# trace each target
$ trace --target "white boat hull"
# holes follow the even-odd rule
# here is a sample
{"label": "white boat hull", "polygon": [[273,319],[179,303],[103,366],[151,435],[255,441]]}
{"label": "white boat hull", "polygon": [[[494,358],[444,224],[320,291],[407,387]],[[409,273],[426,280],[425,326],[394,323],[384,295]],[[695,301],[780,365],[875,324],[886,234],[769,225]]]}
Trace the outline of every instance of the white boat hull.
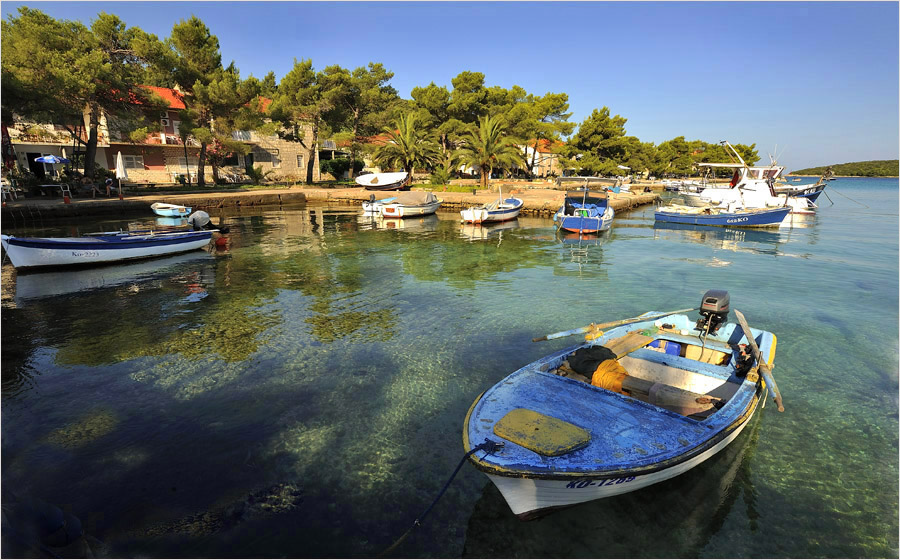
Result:
{"label": "white boat hull", "polygon": [[[93,238],[49,238],[52,243],[36,244],[32,246],[24,246],[16,244],[17,240],[6,235],[0,236],[0,243],[15,268],[27,268],[90,265],[133,260],[175,254],[199,249],[207,245],[211,238],[212,232],[198,232],[198,235],[175,242],[145,246],[121,247],[110,248],[108,244]],[[167,234],[147,236],[164,241]]]}
{"label": "white boat hull", "polygon": [[[595,479],[589,478],[556,480],[552,479],[524,478],[508,477],[485,473],[500,491],[513,513],[522,518],[532,517],[542,510],[550,510],[635,491],[682,474],[702,463],[729,445],[743,430],[754,416],[750,413],[739,427],[721,441],[695,457],[667,468],[643,475],[629,476],[607,479]],[[766,391],[760,397],[760,408],[764,406]]]}
{"label": "white boat hull", "polygon": [[192,208],[188,207],[163,203],[153,203],[151,208],[155,214],[164,217],[187,217],[191,212]]}
{"label": "white boat hull", "polygon": [[382,206],[381,212],[383,217],[390,218],[399,218],[425,215],[435,213],[442,202],[438,201],[432,203],[421,205],[413,205],[389,204]]}
{"label": "white boat hull", "polygon": [[512,204],[500,203],[493,207],[471,207],[460,211],[462,221],[468,223],[486,223],[507,221],[517,218],[523,205],[520,199],[510,199],[516,201],[516,204]]}

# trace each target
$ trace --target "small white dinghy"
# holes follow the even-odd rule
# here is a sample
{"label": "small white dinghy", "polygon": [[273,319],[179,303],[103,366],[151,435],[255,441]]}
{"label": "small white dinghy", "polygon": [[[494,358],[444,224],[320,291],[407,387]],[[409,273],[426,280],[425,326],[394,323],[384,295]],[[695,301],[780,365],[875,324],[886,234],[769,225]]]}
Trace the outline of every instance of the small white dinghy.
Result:
{"label": "small white dinghy", "polygon": [[191,213],[192,207],[188,207],[184,206],[165,203],[153,203],[151,208],[155,214],[165,217],[186,217]]}
{"label": "small white dinghy", "polygon": [[465,209],[460,212],[462,221],[468,223],[482,223],[499,222],[516,219],[524,203],[521,199],[511,197],[504,199],[501,192],[499,198],[491,203],[478,207],[472,207]]}

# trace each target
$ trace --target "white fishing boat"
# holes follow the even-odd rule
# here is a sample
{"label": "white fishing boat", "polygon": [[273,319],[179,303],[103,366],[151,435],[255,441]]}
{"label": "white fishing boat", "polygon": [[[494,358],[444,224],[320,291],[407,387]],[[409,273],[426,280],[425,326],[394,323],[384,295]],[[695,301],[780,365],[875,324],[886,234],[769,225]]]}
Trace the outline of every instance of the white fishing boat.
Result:
{"label": "white fishing boat", "polygon": [[208,244],[214,230],[203,231],[150,232],[103,232],[82,237],[60,238],[35,238],[0,235],[0,243],[15,268],[20,269],[46,267],[95,265],[155,257],[180,253],[200,249]]}
{"label": "white fishing boat", "polygon": [[432,214],[438,209],[442,201],[436,197],[433,193],[426,191],[412,191],[398,194],[393,201],[382,206],[381,211],[383,217],[388,218],[400,218],[418,216]]}
{"label": "white fishing boat", "polygon": [[726,148],[730,149],[732,157],[737,163],[698,163],[697,165],[711,170],[718,169],[733,169],[733,176],[727,187],[709,186],[696,193],[680,192],[687,205],[696,207],[711,206],[736,206],[759,209],[789,206],[792,213],[803,214],[814,213],[816,207],[814,201],[807,196],[795,196],[788,192],[776,192],[775,183],[781,176],[786,168],[773,161],[769,166],[749,166],[735,149],[727,142],[723,142]]}
{"label": "white fishing boat", "polygon": [[518,215],[525,202],[520,199],[512,197],[504,199],[501,192],[499,198],[491,203],[477,207],[471,207],[460,211],[462,221],[468,223],[481,223],[500,222],[515,219]]}
{"label": "white fishing boat", "polygon": [[355,178],[355,182],[367,190],[382,190],[386,191],[393,190],[409,190],[410,186],[410,181],[408,181],[408,173],[404,172],[391,172],[389,173],[371,173],[359,176]]}

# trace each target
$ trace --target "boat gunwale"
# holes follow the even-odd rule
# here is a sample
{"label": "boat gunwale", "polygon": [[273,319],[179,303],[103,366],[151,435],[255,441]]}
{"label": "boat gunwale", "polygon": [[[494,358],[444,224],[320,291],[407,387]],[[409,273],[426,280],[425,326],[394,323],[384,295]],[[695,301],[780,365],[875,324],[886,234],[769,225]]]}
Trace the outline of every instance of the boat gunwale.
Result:
{"label": "boat gunwale", "polygon": [[[485,473],[505,477],[550,480],[566,480],[576,478],[610,478],[635,475],[643,475],[668,469],[681,463],[687,461],[713,447],[752,419],[760,404],[764,406],[767,387],[761,375],[755,382],[744,378],[735,394],[725,405],[723,409],[737,402],[736,396],[753,392],[745,406],[720,417],[723,421],[718,426],[705,420],[701,422],[687,416],[683,419],[714,431],[712,435],[699,441],[692,447],[677,455],[636,467],[596,470],[557,471],[553,472],[527,470],[496,465],[470,455],[469,460],[477,469]],[[641,321],[608,331],[604,337],[595,341],[571,346],[536,360],[511,373],[476,398],[468,411],[464,425],[464,445],[467,452],[471,449],[469,434],[471,418],[480,401],[496,387],[514,375],[528,373],[540,374],[562,382],[584,385],[581,381],[556,376],[540,369],[544,365],[564,357],[579,348],[599,344],[620,329],[639,328]],[[758,330],[755,336],[772,335],[767,350],[769,365],[773,364],[777,341],[776,334]],[[631,397],[594,388],[632,402],[656,408],[663,414],[667,411]],[[658,358],[661,362],[675,357],[661,354],[648,350],[647,358]],[[712,366],[712,371],[731,369],[727,366]],[[663,339],[667,333],[660,333]],[[722,376],[712,376],[723,380]],[[703,375],[708,373],[694,371]],[[694,359],[688,363],[697,363]]]}

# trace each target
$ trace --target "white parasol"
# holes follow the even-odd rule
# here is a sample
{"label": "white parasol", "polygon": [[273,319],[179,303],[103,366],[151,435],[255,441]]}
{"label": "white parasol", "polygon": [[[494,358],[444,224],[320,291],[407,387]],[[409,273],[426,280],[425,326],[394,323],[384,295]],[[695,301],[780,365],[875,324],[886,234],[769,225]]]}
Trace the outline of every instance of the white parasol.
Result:
{"label": "white parasol", "polygon": [[123,180],[128,178],[127,172],[125,168],[124,161],[121,151],[118,151],[116,159],[116,164],[115,175],[117,179],[119,192],[119,198],[122,199],[123,195]]}

